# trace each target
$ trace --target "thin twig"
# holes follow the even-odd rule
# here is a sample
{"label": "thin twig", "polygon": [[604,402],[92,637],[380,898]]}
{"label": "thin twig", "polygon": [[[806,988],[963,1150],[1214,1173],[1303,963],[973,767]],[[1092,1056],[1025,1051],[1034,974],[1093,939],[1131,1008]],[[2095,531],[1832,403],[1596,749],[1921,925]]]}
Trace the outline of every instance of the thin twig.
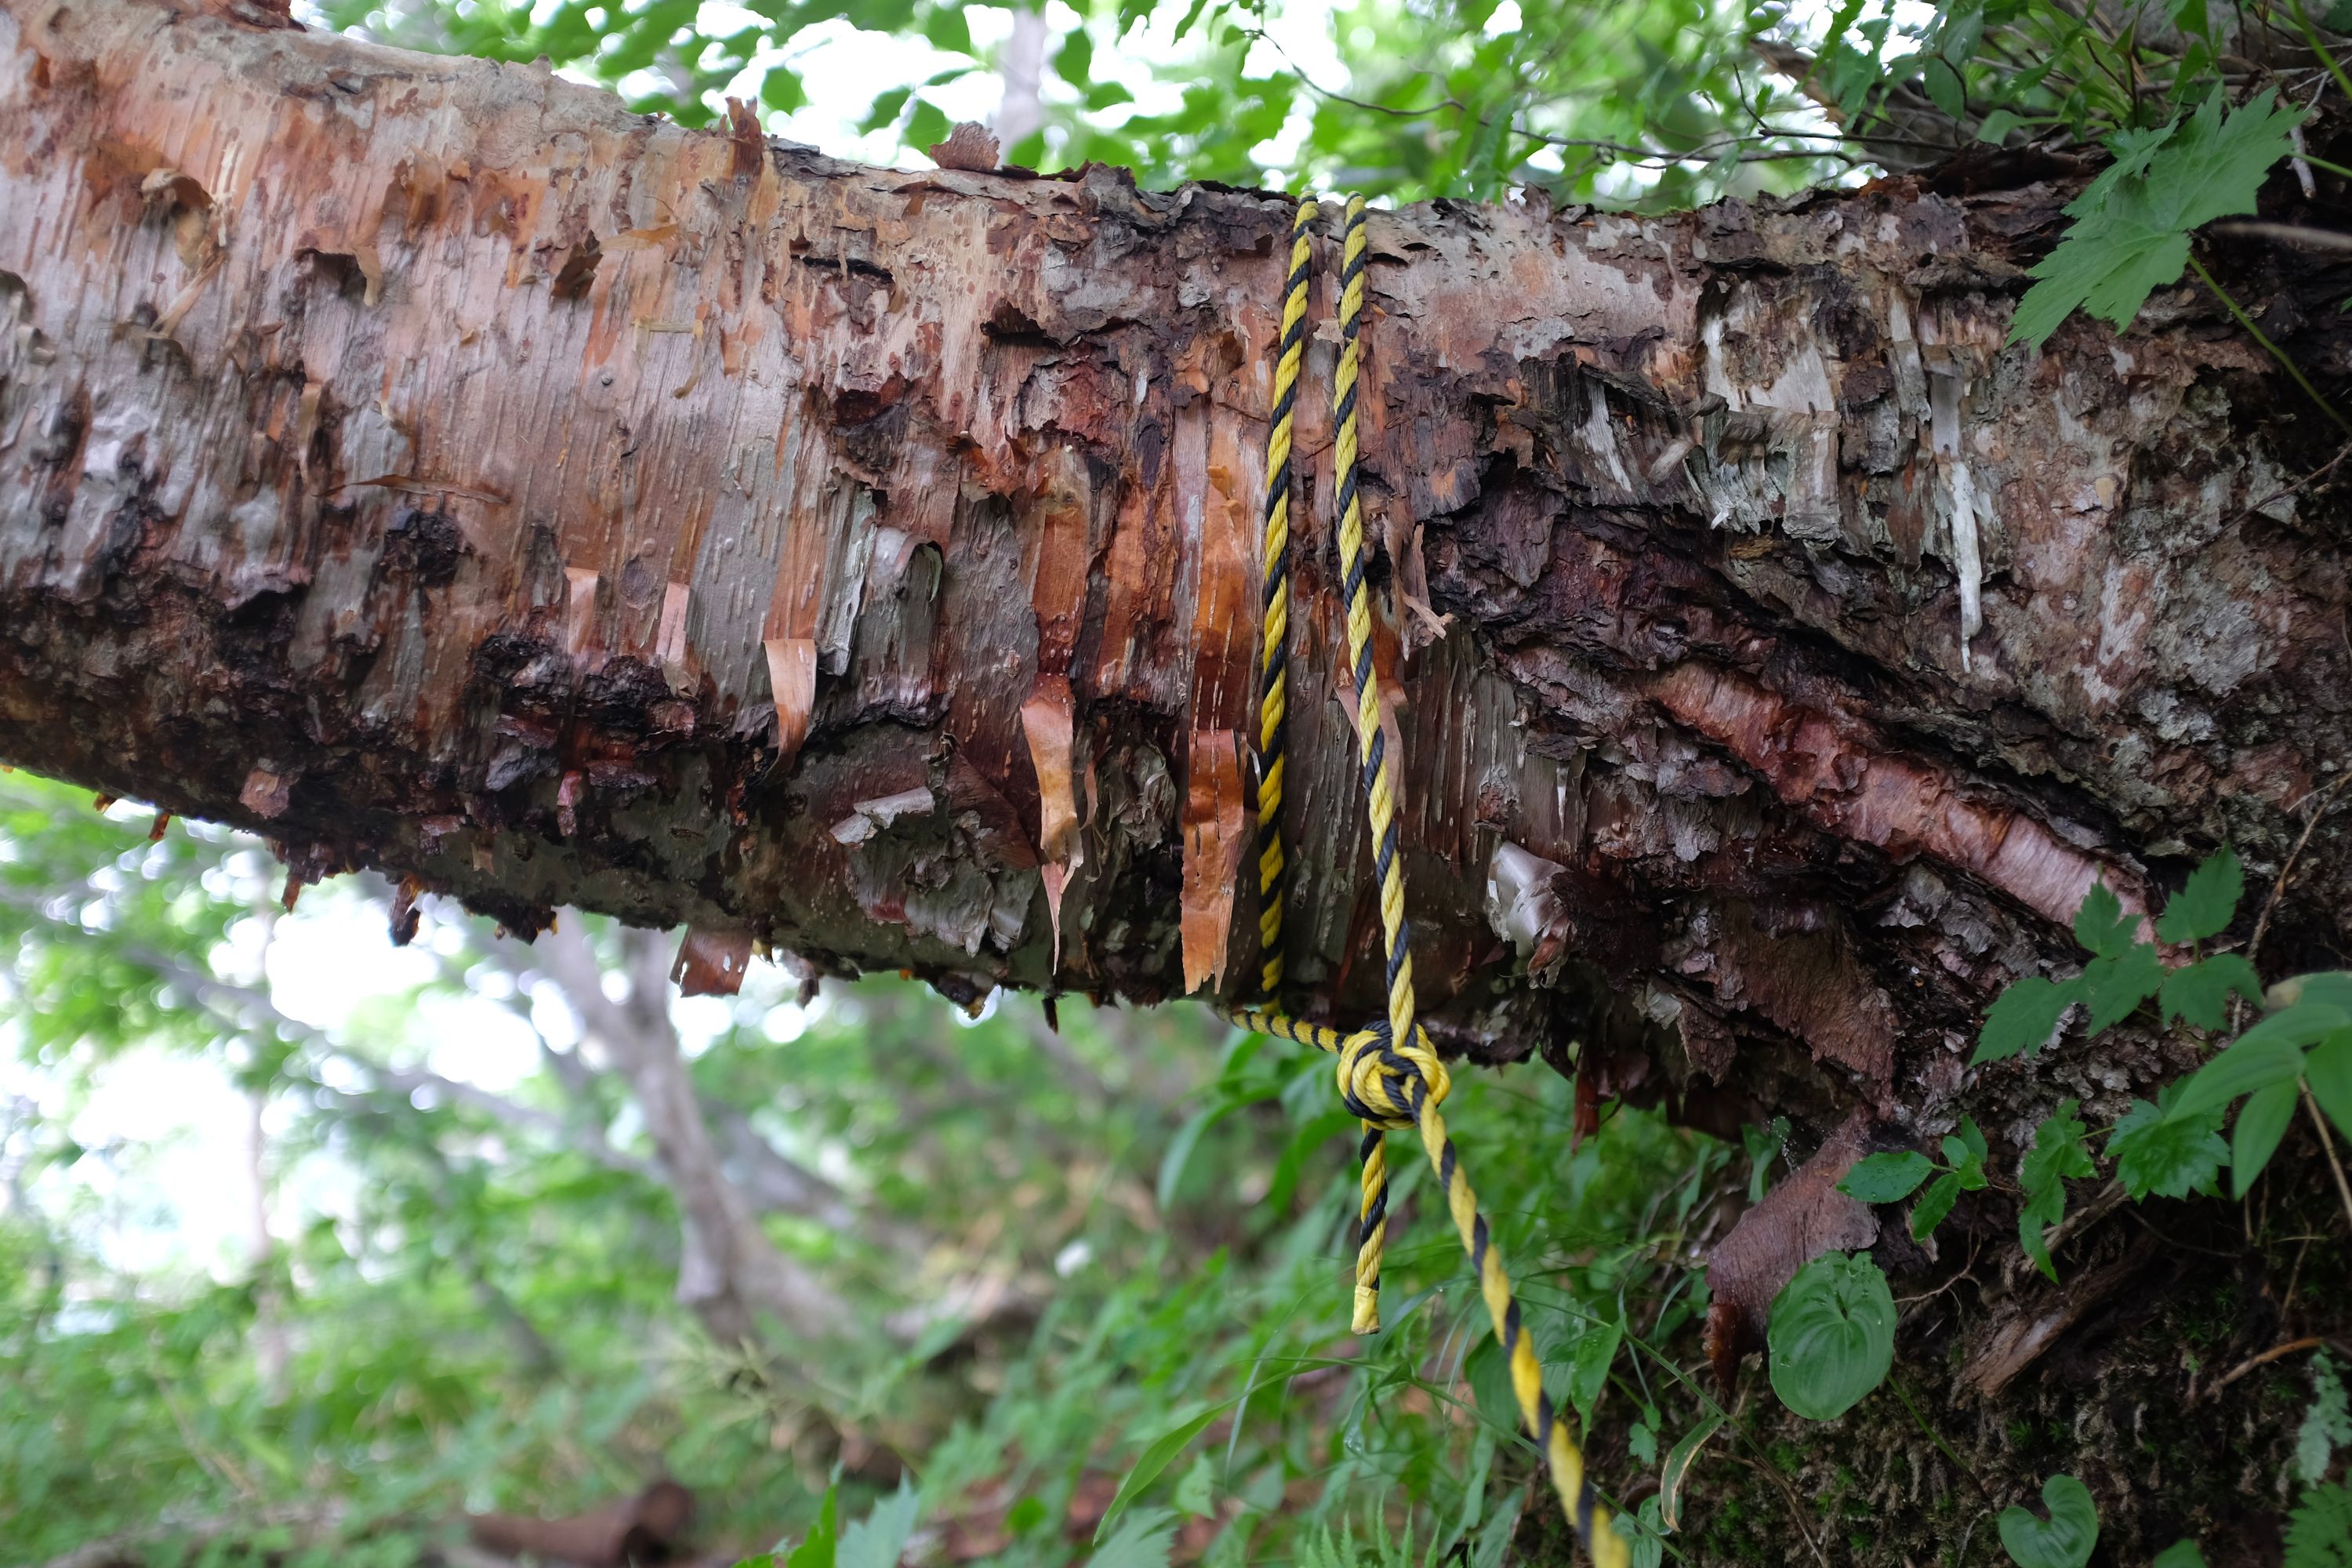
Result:
{"label": "thin twig", "polygon": [[2256,501],[2251,503],[2223,524],[2225,531],[2276,502],[2294,494],[2305,486],[2324,477],[2336,467],[2347,455],[2352,455],[2352,443],[2337,449],[2334,457],[2316,469]]}
{"label": "thin twig", "polygon": [[1888,1385],[1922,1431],[1990,1502],[1997,1501],[1974,1470],[1923,1415],[1912,1400],[1899,1379],[1889,1378]]}
{"label": "thin twig", "polygon": [[2352,784],[2352,773],[2347,773],[2318,794],[2320,797],[2310,817],[2283,866],[2261,911],[2246,949],[2245,957],[2249,965],[2254,964],[2269,923],[2284,892],[2291,880],[2296,862],[2326,814],[2347,784]]}
{"label": "thin twig", "polygon": [[2220,222],[2211,226],[2211,232],[2239,237],[2264,239],[2308,249],[2352,251],[2352,234],[2267,221]]}
{"label": "thin twig", "polygon": [[2347,1182],[2346,1171],[2338,1157],[2326,1121],[2305,1079],[2299,1083],[2303,1103],[2317,1133],[2328,1164],[2334,1176],[2348,1223],[2352,1223],[2352,1183]]}
{"label": "thin twig", "polygon": [[2336,1343],[2330,1337],[2315,1335],[2289,1341],[2252,1356],[2210,1385],[2205,1396],[2209,1400],[2237,1380],[2263,1365],[2297,1352]]}
{"label": "thin twig", "polygon": [[2352,421],[2347,421],[2318,391],[2291,358],[2263,333],[2252,318],[2226,290],[2199,259],[2192,254],[2188,264],[2249,334],[2284,368],[2294,381],[2328,417],[2348,435],[2352,435]]}

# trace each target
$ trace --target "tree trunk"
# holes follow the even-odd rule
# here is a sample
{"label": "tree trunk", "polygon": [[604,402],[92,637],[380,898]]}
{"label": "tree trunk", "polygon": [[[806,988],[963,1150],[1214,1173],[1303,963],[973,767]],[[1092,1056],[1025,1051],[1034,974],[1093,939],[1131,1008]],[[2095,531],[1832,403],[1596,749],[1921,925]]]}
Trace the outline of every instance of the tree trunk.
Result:
{"label": "tree trunk", "polygon": [[[416,56],[142,0],[0,5],[0,758],[269,833],[303,876],[373,865],[456,893],[528,934],[562,901],[786,949],[824,971],[908,967],[966,1000],[1003,983],[1129,1000],[1245,996],[1255,972],[1247,785],[1265,425],[1287,200],[1258,192],[1140,193],[1121,174],[869,171],[734,129],[687,132],[537,69]],[[2095,1125],[2193,1058],[2189,1041],[2132,1029],[1979,1072],[1965,1066],[1982,1009],[2010,979],[2071,957],[2066,921],[2100,877],[2139,908],[2213,845],[2234,842],[2264,891],[2347,759],[2352,647],[2330,426],[2208,297],[2168,291],[2122,337],[2078,320],[2039,353],[2004,346],[2013,300],[2074,189],[1970,172],[1662,218],[1445,204],[1371,216],[1364,415],[1380,676],[1401,751],[1416,975],[1444,1043],[1491,1061],[1534,1051],[1711,1129],[1783,1113],[1832,1158],[1982,1121],[2008,1168],[2035,1120],[2074,1093]],[[1377,1011],[1378,933],[1339,671],[1328,421],[1319,389],[1302,399],[1288,775],[1293,1002],[1353,1023]],[[2221,273],[2323,384],[2347,370],[2341,281],[2309,259],[2250,248],[2219,255]],[[2339,819],[2322,821],[2268,927],[2271,971],[2330,960],[2352,936]],[[2013,1274],[1915,1332],[1945,1341],[2004,1312],[2049,1328],[2002,1377],[1951,1388],[1998,1438],[2019,1371],[2098,1316]],[[2129,1542],[2245,1485],[2231,1464],[2190,1504],[2093,1482]],[[2161,1394],[2191,1433],[2245,1420],[2249,1452],[2282,1431],[2272,1406],[2189,1411],[2168,1362]],[[1745,1302],[1790,1266],[1787,1237],[1746,1227]],[[2039,1461],[1976,1453],[1979,1479],[2012,1490]],[[1306,386],[1328,388],[1334,335],[1311,338]],[[1322,244],[1311,320],[1332,314]]]}

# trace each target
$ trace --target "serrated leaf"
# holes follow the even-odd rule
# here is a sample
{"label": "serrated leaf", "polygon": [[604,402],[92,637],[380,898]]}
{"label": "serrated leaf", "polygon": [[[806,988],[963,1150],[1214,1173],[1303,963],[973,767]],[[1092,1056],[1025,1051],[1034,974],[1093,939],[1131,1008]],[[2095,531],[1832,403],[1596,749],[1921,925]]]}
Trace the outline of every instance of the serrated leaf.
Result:
{"label": "serrated leaf", "polygon": [[2168,900],[2156,928],[2160,941],[2176,944],[2208,939],[2227,929],[2243,891],[2242,868],[2232,849],[2225,846],[2196,868],[2182,889]]}
{"label": "serrated leaf", "polygon": [[2179,1199],[2194,1191],[2209,1190],[2229,1158],[2229,1145],[2220,1134],[2224,1114],[2219,1108],[2178,1120],[2167,1118],[2158,1105],[2137,1099],[2110,1131],[2105,1150],[2127,1194],[2137,1202],[2151,1194]]}
{"label": "serrated leaf", "polygon": [[1855,1163],[1838,1184],[1839,1190],[1866,1204],[1896,1203],[1915,1191],[1937,1167],[1924,1155],[1911,1150],[1870,1155]]}
{"label": "serrated leaf", "polygon": [[2081,1568],[2088,1562],[2099,1536],[2098,1512],[2088,1490],[2076,1478],[2062,1473],[2048,1478],[2041,1494],[2049,1517],[2045,1520],[2014,1504],[2003,1511],[1997,1522],[2002,1545],[2018,1568]]}
{"label": "serrated leaf", "polygon": [[1909,1227],[1914,1239],[1924,1240],[1948,1214],[1956,1203],[1962,1186],[1958,1174],[1946,1174],[1930,1185],[1914,1210]]}
{"label": "serrated leaf", "polygon": [[2221,1029],[2228,1021],[2228,999],[2233,993],[2259,1004],[2263,993],[2257,973],[2242,954],[2219,954],[2168,972],[2159,991],[2159,1015],[2168,1024],[2177,1016],[2203,1030]]}
{"label": "serrated leaf", "polygon": [[919,1510],[919,1499],[910,1480],[903,1477],[898,1491],[876,1503],[867,1516],[842,1529],[835,1556],[835,1568],[897,1568],[913,1533]]}
{"label": "serrated leaf", "polygon": [[2124,953],[2137,942],[2138,916],[2125,913],[2118,896],[2102,881],[2095,884],[2086,894],[2072,925],[2078,943],[2096,956],[2116,956]]}
{"label": "serrated leaf", "polygon": [[835,1568],[837,1488],[830,1485],[822,1500],[817,1518],[804,1539],[783,1558],[784,1568]]}
{"label": "serrated leaf", "polygon": [[2290,1516],[2286,1531],[2283,1568],[2352,1568],[2352,1485],[2339,1484],[2309,1489]]}
{"label": "serrated leaf", "polygon": [[2086,1127],[2074,1114],[2078,1102],[2069,1097],[2037,1126],[2034,1142],[2020,1163],[2020,1182],[2028,1196],[2018,1219],[2021,1244],[2037,1268],[2054,1282],[2058,1278],[2046,1246],[2046,1229],[2063,1220],[2065,1202],[2064,1179],[2093,1175],[2095,1167],[2083,1143]]}
{"label": "serrated leaf", "polygon": [[2212,92],[2188,121],[2158,133],[2122,133],[2111,142],[2119,156],[2066,210],[2075,220],[2054,251],[2031,270],[2038,280],[2020,302],[2010,340],[2040,346],[2077,306],[2121,329],[2129,325],[2150,291],[2179,280],[2189,258],[2189,233],[2216,217],[2255,211],[2255,197],[2269,169],[2289,152],[2288,132],[2303,119],[2299,110],[2278,108],[2274,93],[2267,89],[2242,108],[2230,111],[2224,92]]}
{"label": "serrated leaf", "polygon": [[2041,1047],[2051,1037],[2068,1007],[2084,999],[2081,977],[2056,983],[2035,975],[2013,982],[1990,1008],[1970,1066],[2008,1058]]}
{"label": "serrated leaf", "polygon": [[1769,1310],[1767,1333],[1770,1383],[1786,1406],[1806,1420],[1827,1421],[1841,1415],[1877,1386],[1890,1369],[1896,1315],[1885,1275],[1869,1258],[1832,1251],[1805,1263],[1776,1296]]}
{"label": "serrated leaf", "polygon": [[2300,1101],[2296,1081],[2275,1082],[2252,1094],[2239,1111],[2231,1138],[2232,1196],[2242,1198],[2280,1143]]}
{"label": "serrated leaf", "polygon": [[2094,958],[2080,976],[2090,1013],[2085,1025],[2086,1034],[2095,1035],[2128,1017],[2140,1005],[2158,994],[2167,974],[2154,945],[2137,942],[2119,953]]}

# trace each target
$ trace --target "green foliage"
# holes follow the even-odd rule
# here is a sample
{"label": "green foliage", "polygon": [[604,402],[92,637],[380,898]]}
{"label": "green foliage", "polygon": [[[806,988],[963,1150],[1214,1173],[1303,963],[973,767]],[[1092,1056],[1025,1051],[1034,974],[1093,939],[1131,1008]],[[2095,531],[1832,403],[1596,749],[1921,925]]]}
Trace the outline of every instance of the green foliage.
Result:
{"label": "green foliage", "polygon": [[1832,1252],[1806,1262],[1775,1297],[1769,1312],[1767,1332],[1771,1385],[1788,1408],[1809,1420],[1829,1421],[1845,1413],[1883,1382],[1891,1367],[1896,1316],[1885,1276],[1868,1257]]}
{"label": "green foliage", "polygon": [[2110,1130],[2105,1153],[2115,1162],[2116,1176],[2135,1202],[2152,1194],[2171,1198],[2182,1198],[2194,1192],[2218,1196],[2216,1178],[2230,1158],[2229,1144],[2220,1136],[2224,1115],[2218,1108],[2178,1118],[2166,1114],[2179,1096],[2179,1084],[2165,1085],[2156,1102],[2135,1099],[2129,1110]]}
{"label": "green foliage", "polygon": [[2315,1355],[2311,1365],[2315,1395],[2298,1429],[2294,1470],[2297,1479],[2309,1484],[2325,1479],[2335,1451],[2352,1448],[2352,1404],[2347,1404],[2347,1390],[2331,1357],[2323,1349]]}
{"label": "green foliage", "polygon": [[2207,1568],[2207,1562],[2198,1543],[2192,1539],[2185,1538],[2176,1542],[2158,1554],[2153,1561],[2150,1568]]}
{"label": "green foliage", "polygon": [[2001,1544],[2017,1568],[2084,1568],[2095,1549],[2099,1532],[2097,1510],[2088,1489],[2074,1477],[2061,1473],[2046,1479],[2042,1496],[2048,1517],[2044,1519],[2015,1504],[2003,1510],[1997,1522]]}
{"label": "green foliage", "polygon": [[2300,110],[2278,106],[2267,89],[2242,108],[2231,110],[2217,91],[2187,118],[2153,130],[2119,132],[2109,142],[2116,159],[2064,210],[2075,220],[2056,249],[2031,270],[2037,281],[2019,304],[2011,338],[2039,347],[2077,307],[2120,328],[2129,325],[2150,291],[2178,281],[2189,259],[2189,232],[2218,217],[2254,212],[2254,197],[2267,172],[2290,152],[2289,132],[2303,119]]}
{"label": "green foliage", "polygon": [[[1065,1521],[1127,1479],[1096,1561],[1160,1563],[1169,1548],[1169,1507],[1215,1523],[1217,1563],[1296,1555],[1303,1540],[1376,1506],[1429,1559],[1498,1568],[1539,1459],[1491,1393],[1492,1342],[1457,1240],[1429,1221],[1390,1243],[1387,1328],[1359,1344],[1344,1332],[1353,1203],[1352,1125],[1333,1109],[1328,1060],[1176,1009],[1139,1016],[1066,1005],[1058,1036],[1013,1000],[975,1024],[900,984],[835,987],[801,1016],[783,977],[760,965],[735,1003],[683,1003],[694,1089],[782,1158],[824,1159],[846,1224],[770,1210],[762,1228],[783,1255],[858,1304],[841,1341],[809,1357],[785,1337],[758,1361],[717,1347],[677,1301],[680,1226],[627,1083],[541,1026],[572,1013],[535,951],[429,900],[404,986],[325,1026],[278,1014],[260,955],[336,922],[381,921],[382,893],[331,882],[276,916],[278,873],[251,839],[179,823],[151,845],[146,816],[13,774],[0,777],[0,1045],[66,1098],[56,1117],[0,1103],[0,1174],[18,1170],[38,1201],[0,1215],[0,1489],[19,1550],[35,1562],[152,1522],[332,1505],[297,1543],[316,1561],[402,1567],[462,1508],[555,1515],[597,1506],[663,1473],[696,1489],[705,1539],[729,1551],[853,1568],[898,1560],[917,1500],[825,1479],[824,1433],[876,1432],[921,1476],[927,1527],[987,1511],[1007,1568],[1066,1568]],[[1733,1150],[1623,1108],[1563,1161],[1577,1110],[1567,1080],[1536,1071],[1459,1075],[1449,1107],[1559,1402],[1591,1422],[1689,1433],[1711,1414],[1680,1381],[1708,1301],[1687,1241],[1719,1194],[1746,1183]],[[141,1150],[77,1145],[69,1105],[164,1058],[233,1078],[268,1108],[274,1250],[206,1271],[110,1263],[89,1238],[142,1220],[94,1209],[95,1172],[142,1169]],[[942,1321],[910,1343],[875,1326],[934,1301],[940,1268],[1015,1281],[1030,1303],[1013,1332]],[[501,1018],[536,1052],[502,1089],[451,1078]],[[639,939],[564,915],[617,977]],[[1401,1162],[1392,1201],[1409,1213],[1427,1174]],[[330,1177],[345,1207],[314,1214],[301,1195]],[[1231,1104],[1187,1134],[1192,1108]]]}
{"label": "green foliage", "polygon": [[[2202,1028],[2218,1029],[2226,1022],[2226,1000],[2233,993],[2259,1002],[2262,989],[2249,963],[2236,953],[2203,957],[2167,969],[2155,944],[2140,938],[2141,918],[2126,912],[2116,894],[2100,882],[2088,892],[2074,923],[2076,940],[2092,956],[2080,975],[2061,982],[2031,975],[2011,984],[1989,1011],[1971,1065],[2003,1059],[2037,1050],[2053,1037],[2068,1010],[2079,1003],[2087,1008],[2087,1032],[2094,1035],[2124,1020],[2151,998],[2158,998],[2163,1021],[2180,1016]],[[2242,891],[2242,874],[2234,853],[2225,847],[2200,865],[2155,922],[2158,935],[2174,945],[2208,939],[2227,929]]]}
{"label": "green foliage", "polygon": [[2054,1282],[2058,1276],[2046,1247],[2046,1230],[2063,1218],[2065,1203],[2064,1179],[2091,1176],[2095,1170],[2084,1142],[2087,1128],[2074,1114],[2078,1103],[2070,1097],[2037,1127],[2034,1142],[2020,1164],[2020,1182],[2027,1197],[2018,1217],[2021,1247],[2039,1270]]}
{"label": "green foliage", "polygon": [[2289,1517],[2283,1568],[2352,1568],[2352,1486],[2339,1484],[2313,1489],[2305,1493]]}
{"label": "green foliage", "polygon": [[1948,1216],[1961,1192],[1981,1190],[1989,1184],[1983,1164],[1990,1150],[1973,1118],[1963,1116],[1956,1132],[1941,1140],[1941,1163],[1914,1152],[1882,1153],[1861,1160],[1839,1184],[1839,1189],[1862,1201],[1872,1203],[1897,1202],[1917,1189],[1929,1174],[1940,1173],[1914,1208],[1910,1228],[1915,1239],[1924,1239]]}

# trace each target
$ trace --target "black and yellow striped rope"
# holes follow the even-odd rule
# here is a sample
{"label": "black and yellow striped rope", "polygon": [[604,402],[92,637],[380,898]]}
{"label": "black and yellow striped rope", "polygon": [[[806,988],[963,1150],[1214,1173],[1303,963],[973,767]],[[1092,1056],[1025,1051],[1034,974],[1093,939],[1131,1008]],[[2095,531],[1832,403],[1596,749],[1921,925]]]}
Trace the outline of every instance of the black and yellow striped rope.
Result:
{"label": "black and yellow striped rope", "polygon": [[1357,708],[1360,783],[1369,808],[1386,958],[1388,1019],[1353,1035],[1292,1018],[1279,1012],[1286,860],[1280,825],[1288,610],[1287,550],[1293,415],[1305,320],[1310,228],[1319,204],[1303,201],[1294,220],[1267,451],[1264,616],[1258,759],[1258,812],[1263,985],[1270,1005],[1232,1014],[1236,1024],[1336,1055],[1342,1102],[1363,1123],[1362,1181],[1353,1324],[1359,1333],[1375,1330],[1387,1201],[1385,1134],[1391,1130],[1416,1129],[1438,1178],[1505,1357],[1520,1417],[1540,1446],[1567,1516],[1599,1568],[1630,1568],[1630,1547],[1595,1497],[1579,1448],[1542,1385],[1541,1371],[1507,1272],[1439,1110],[1451,1078],[1416,1017],[1392,768],[1381,722],[1359,481],[1358,392],[1365,260],[1364,203],[1353,195],[1346,202],[1339,278],[1340,352],[1333,385],[1339,544],[1349,670]]}
{"label": "black and yellow striped rope", "polygon": [[1288,619],[1288,517],[1297,386],[1303,349],[1311,257],[1310,229],[1319,206],[1311,200],[1299,204],[1293,221],[1289,271],[1286,280],[1266,455],[1266,485],[1263,544],[1264,576],[1259,727],[1257,752],[1257,827],[1263,993],[1269,997],[1278,995],[1284,976],[1284,910],[1286,862],[1279,820],[1286,724],[1286,679]]}

